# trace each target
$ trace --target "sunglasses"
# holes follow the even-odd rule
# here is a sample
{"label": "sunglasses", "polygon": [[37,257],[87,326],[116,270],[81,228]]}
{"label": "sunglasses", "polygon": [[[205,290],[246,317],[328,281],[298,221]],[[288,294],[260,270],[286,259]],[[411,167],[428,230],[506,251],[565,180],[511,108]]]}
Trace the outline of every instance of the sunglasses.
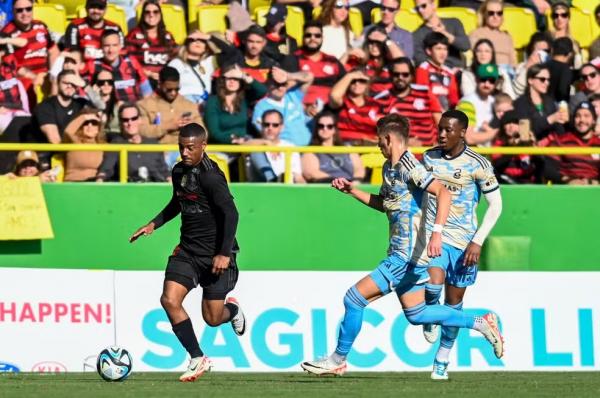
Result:
{"label": "sunglasses", "polygon": [[326,129],[330,130],[335,128],[335,126],[334,124],[330,124],[318,123],[317,124],[318,129]]}
{"label": "sunglasses", "polygon": [[205,40],[197,37],[188,37],[186,40],[187,43],[197,42],[201,42]]}
{"label": "sunglasses", "polygon": [[393,13],[399,10],[397,8],[382,6],[380,7],[382,12],[386,12]]}
{"label": "sunglasses", "polygon": [[31,5],[30,7],[16,8],[15,9],[15,13],[19,14],[21,13],[28,12],[32,12],[33,8]]}
{"label": "sunglasses", "polygon": [[223,76],[225,80],[241,82],[242,80],[243,79],[239,78]]}
{"label": "sunglasses", "polygon": [[360,83],[361,84],[367,84],[368,82],[368,80],[364,79],[353,79],[350,84]]}
{"label": "sunglasses", "polygon": [[341,2],[337,2],[334,7],[337,9],[344,9],[348,10],[350,9],[350,5],[346,5],[345,3]]}
{"label": "sunglasses", "polygon": [[429,3],[424,3],[420,5],[417,5],[414,7],[415,11],[422,10],[426,9],[428,7]]}
{"label": "sunglasses", "polygon": [[262,125],[264,128],[275,127],[273,128],[277,128],[282,124],[280,123],[275,123],[263,122]]}
{"label": "sunglasses", "polygon": [[81,125],[84,126],[90,126],[88,125],[98,126],[100,124],[99,121],[93,120],[87,120]]}
{"label": "sunglasses", "polygon": [[394,77],[398,77],[407,78],[411,76],[410,72],[392,72],[392,76]]}
{"label": "sunglasses", "polygon": [[312,38],[316,38],[318,39],[322,38],[322,33],[306,33],[305,32],[304,37],[308,39]]}
{"label": "sunglasses", "polygon": [[486,78],[478,78],[478,82],[481,83],[488,83],[495,84],[497,82],[497,78],[492,77],[488,77]]}
{"label": "sunglasses", "polygon": [[581,76],[583,80],[590,80],[595,79],[598,75],[598,73],[594,72],[591,73],[583,75],[585,74],[582,74]]}
{"label": "sunglasses", "polygon": [[565,12],[561,13],[556,12],[552,13],[552,18],[555,19],[559,18],[566,19],[570,17],[569,13]]}
{"label": "sunglasses", "polygon": [[376,40],[367,40],[367,44],[370,45],[383,45],[384,43],[380,41]]}
{"label": "sunglasses", "polygon": [[503,10],[499,10],[501,11],[488,11],[486,12],[488,17],[497,16],[503,16]]}
{"label": "sunglasses", "polygon": [[148,10],[144,11],[144,14],[147,15],[160,15],[160,10]]}
{"label": "sunglasses", "polygon": [[273,81],[272,84],[274,87],[279,88],[285,87],[287,86],[287,82],[277,82]]}
{"label": "sunglasses", "polygon": [[546,83],[550,81],[550,78],[548,77],[540,77],[537,76],[533,78],[541,82],[542,83]]}
{"label": "sunglasses", "polygon": [[108,85],[112,86],[114,84],[114,80],[110,79],[98,79],[96,82],[97,85],[100,86]]}
{"label": "sunglasses", "polygon": [[139,119],[139,116],[134,116],[136,117],[126,118],[121,118],[121,123],[126,123],[136,121]]}

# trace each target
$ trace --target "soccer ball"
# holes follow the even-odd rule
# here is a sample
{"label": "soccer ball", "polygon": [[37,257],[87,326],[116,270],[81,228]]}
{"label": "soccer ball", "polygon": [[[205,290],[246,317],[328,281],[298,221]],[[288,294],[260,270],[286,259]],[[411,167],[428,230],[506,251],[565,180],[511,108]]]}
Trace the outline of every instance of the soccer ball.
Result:
{"label": "soccer ball", "polygon": [[106,381],[121,381],[128,377],[131,373],[132,367],[132,358],[127,350],[116,346],[113,346],[103,349],[98,356],[96,365],[98,374]]}

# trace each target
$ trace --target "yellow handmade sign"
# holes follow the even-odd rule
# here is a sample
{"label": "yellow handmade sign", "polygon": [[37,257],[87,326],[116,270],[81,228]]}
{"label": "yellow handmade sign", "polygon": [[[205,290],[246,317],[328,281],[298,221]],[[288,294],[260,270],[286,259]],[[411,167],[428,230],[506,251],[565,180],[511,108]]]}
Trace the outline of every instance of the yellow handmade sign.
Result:
{"label": "yellow handmade sign", "polygon": [[21,240],[44,239],[54,238],[39,177],[23,177],[10,179],[6,177],[0,177],[0,240]]}

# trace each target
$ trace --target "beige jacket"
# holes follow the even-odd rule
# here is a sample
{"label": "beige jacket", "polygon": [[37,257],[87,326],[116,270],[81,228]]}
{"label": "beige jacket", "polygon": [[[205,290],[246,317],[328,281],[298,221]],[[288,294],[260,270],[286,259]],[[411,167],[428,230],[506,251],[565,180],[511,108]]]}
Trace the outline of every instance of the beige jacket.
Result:
{"label": "beige jacket", "polygon": [[[157,94],[153,94],[137,103],[141,111],[141,125],[140,131],[141,135],[151,138],[158,138],[160,143],[169,144],[176,144],[178,141],[178,131],[167,131],[166,127],[182,117],[183,113],[190,112],[192,122],[205,126],[199,113],[198,106],[179,94],[171,104]],[[157,117],[159,113],[161,117]]]}

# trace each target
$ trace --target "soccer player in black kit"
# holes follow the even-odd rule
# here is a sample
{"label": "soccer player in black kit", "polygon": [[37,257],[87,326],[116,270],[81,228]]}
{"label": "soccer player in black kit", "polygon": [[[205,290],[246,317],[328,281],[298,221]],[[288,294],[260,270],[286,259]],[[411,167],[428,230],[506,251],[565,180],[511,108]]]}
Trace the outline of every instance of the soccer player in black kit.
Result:
{"label": "soccer player in black kit", "polygon": [[173,196],[164,209],[150,222],[136,231],[129,240],[133,242],[142,235],[149,235],[181,213],[182,224],[180,242],[168,260],[162,294],[160,300],[168,316],[175,334],[191,357],[188,369],[179,379],[184,382],[194,381],[212,366],[210,361],[203,353],[196,338],[191,321],[182,304],[188,292],[199,284],[203,288],[202,315],[208,325],[217,326],[230,321],[236,334],[242,335],[246,328],[245,318],[237,301],[232,297],[225,299],[227,294],[234,289],[239,274],[235,259],[239,249],[235,237],[238,220],[238,213],[224,175],[215,162],[208,158],[204,151],[207,144],[207,132],[202,126],[192,123],[180,128],[179,149],[182,161],[175,165],[172,172]]}

